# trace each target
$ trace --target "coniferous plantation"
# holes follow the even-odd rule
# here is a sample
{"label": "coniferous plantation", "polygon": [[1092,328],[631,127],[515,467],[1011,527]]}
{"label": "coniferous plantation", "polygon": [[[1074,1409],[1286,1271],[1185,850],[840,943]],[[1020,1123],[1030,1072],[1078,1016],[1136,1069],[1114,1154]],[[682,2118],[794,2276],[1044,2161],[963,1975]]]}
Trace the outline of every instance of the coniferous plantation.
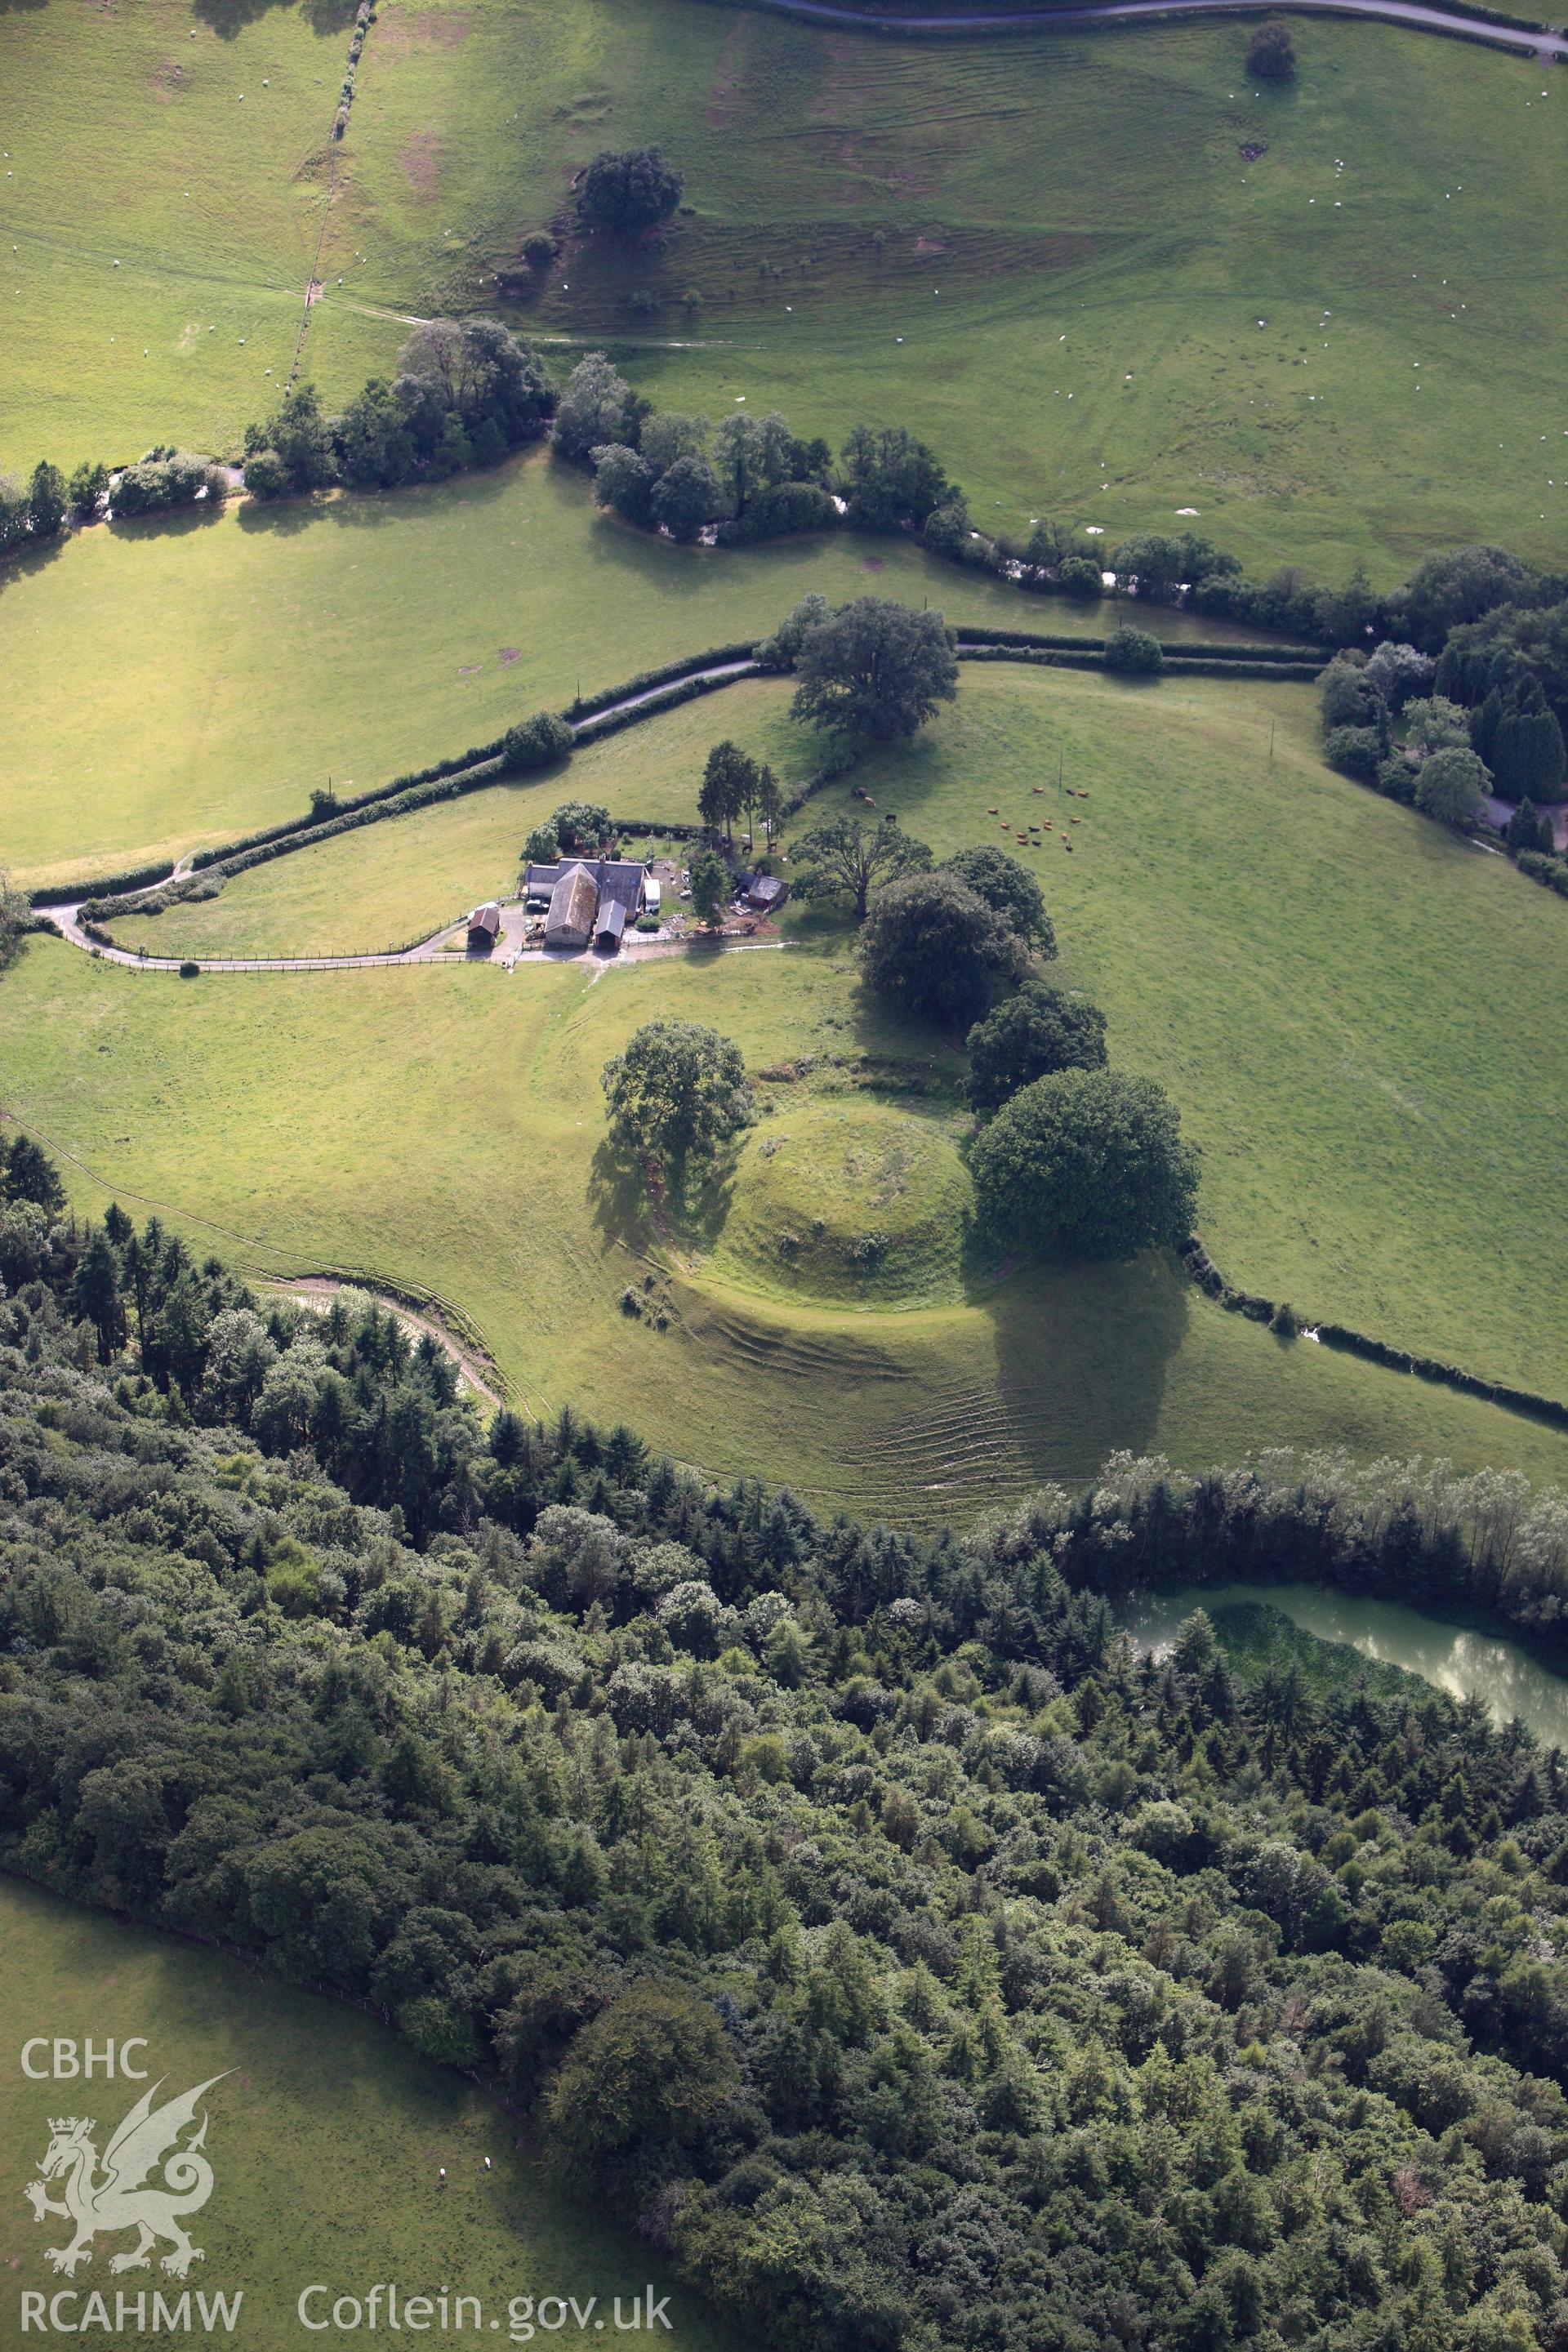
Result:
{"label": "coniferous plantation", "polygon": [[1568,2343],[1568,1779],[1561,1754],[1394,1673],[1237,1671],[1199,1611],[1163,1659],[1137,1655],[1105,1596],[1148,1573],[1314,1572],[1363,1589],[1465,1593],[1545,1627],[1561,1609],[1563,1513],[1510,1478],[1410,1480],[1320,1460],[1194,1482],[1122,1457],[1089,1496],[1047,1490],[1022,1510],[929,1545],[814,1514],[759,1477],[725,1489],[568,1412],[548,1427],[502,1409],[484,1431],[443,1349],[353,1292],[322,1311],[266,1301],[158,1227],[67,1219],[47,1156],[14,1141],[0,1230],[0,1859],[50,1888],[223,1947],[388,2017],[416,2048],[495,2087],[552,2162],[612,2203],[758,2343],[795,2347],[1398,2347],[1549,2352]]}

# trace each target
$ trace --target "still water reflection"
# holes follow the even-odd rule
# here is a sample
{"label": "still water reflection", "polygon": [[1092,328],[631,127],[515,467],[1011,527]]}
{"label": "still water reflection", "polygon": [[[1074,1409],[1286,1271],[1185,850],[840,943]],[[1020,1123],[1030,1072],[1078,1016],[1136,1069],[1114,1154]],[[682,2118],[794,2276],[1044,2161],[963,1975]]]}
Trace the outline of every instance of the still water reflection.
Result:
{"label": "still water reflection", "polygon": [[1168,1648],[1181,1622],[1199,1606],[1212,1612],[1228,1603],[1259,1603],[1273,1607],[1310,1634],[1350,1646],[1369,1659],[1407,1669],[1454,1697],[1479,1696],[1500,1725],[1518,1715],[1544,1743],[1568,1748],[1568,1678],[1539,1664],[1516,1642],[1453,1625],[1402,1604],[1343,1594],[1307,1584],[1268,1585],[1238,1583],[1203,1590],[1183,1589],[1142,1596],[1128,1605],[1126,1622],[1141,1649]]}

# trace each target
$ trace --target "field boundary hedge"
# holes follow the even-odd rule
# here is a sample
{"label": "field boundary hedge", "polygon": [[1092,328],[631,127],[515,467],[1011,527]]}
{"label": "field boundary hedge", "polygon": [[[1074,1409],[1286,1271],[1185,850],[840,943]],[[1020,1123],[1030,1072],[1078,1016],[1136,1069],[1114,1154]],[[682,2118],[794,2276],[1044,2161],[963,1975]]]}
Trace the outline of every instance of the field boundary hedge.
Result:
{"label": "field boundary hedge", "polygon": [[[1168,676],[1241,677],[1268,681],[1311,683],[1320,673],[1322,664],[1315,662],[1309,667],[1275,660],[1241,663],[1215,657],[1211,652],[1177,656],[1163,646],[1161,671],[1142,674],[1151,683],[1162,674]],[[1027,646],[984,643],[958,645],[957,658],[967,661],[1002,661],[1028,666],[1105,668],[1102,654],[1095,650],[1068,650],[1066,646],[1050,649]],[[1090,646],[1094,641],[1079,641]]]}
{"label": "field boundary hedge", "polygon": [[710,648],[692,656],[684,656],[637,675],[616,687],[584,697],[578,696],[560,714],[575,729],[579,721],[594,718],[611,706],[638,693],[668,683],[679,682],[697,670],[754,657],[755,642],[742,641]]}
{"label": "field boundary hedge", "polygon": [[[1229,662],[1243,667],[1260,662],[1293,664],[1321,673],[1326,663],[1321,650],[1310,646],[1195,639],[1170,643],[1161,640],[1164,658],[1196,657]],[[1037,632],[962,624],[954,625],[953,635],[960,650],[971,646],[1062,651],[1087,649],[1102,654],[1108,642],[1106,636]]]}
{"label": "field boundary hedge", "polygon": [[[500,762],[504,735],[337,803],[332,814],[321,819],[310,811],[193,855],[187,875],[179,876],[163,864],[123,870],[85,882],[42,886],[29,895],[34,909],[78,902],[84,914],[100,918],[110,902],[141,898],[149,891],[170,891],[165,904],[178,903],[182,883],[217,874],[225,879],[290,850],[310,847],[385,816],[399,816],[498,782],[506,772]],[[748,644],[710,650],[636,677],[572,706],[587,713],[585,720],[574,722],[570,709],[562,713],[578,740],[592,742],[708,691],[739,681],[733,677],[712,678],[700,673],[716,661],[748,659],[753,648]],[[663,677],[670,678],[669,689],[621,712],[613,706]],[[131,910],[116,904],[116,917]]]}
{"label": "field boundary hedge", "polygon": [[[159,866],[133,868],[85,883],[44,886],[30,895],[34,909],[78,902],[85,929],[112,945],[112,940],[91,928],[138,914],[153,916],[193,895],[197,881],[230,878],[295,850],[311,847],[384,818],[397,817],[499,782],[505,775],[502,736],[406,773],[337,803],[324,818],[310,811],[193,855],[184,875]],[[763,672],[753,642],[737,641],[680,658],[574,700],[560,715],[573,730],[574,749],[606,739],[624,729]],[[954,630],[960,659],[1052,667],[1102,667],[1106,639],[959,627]],[[1164,667],[1172,673],[1293,681],[1317,676],[1323,664],[1311,651],[1282,656],[1265,646],[1194,640],[1191,650],[1163,651]],[[789,795],[784,813],[793,814],[815,793],[847,772],[841,754]]]}
{"label": "field boundary hedge", "polygon": [[[1445,1361],[1401,1349],[1331,1320],[1310,1324],[1321,1344],[1392,1370],[1410,1373],[1435,1385],[1492,1402],[1561,1430],[1568,1430],[1568,1403],[1511,1384],[1490,1381]],[[1282,1337],[1294,1337],[1306,1322],[1284,1303],[1229,1283],[1195,1234],[1181,1244],[1179,1253],[1198,1286],[1226,1310],[1278,1329]]]}

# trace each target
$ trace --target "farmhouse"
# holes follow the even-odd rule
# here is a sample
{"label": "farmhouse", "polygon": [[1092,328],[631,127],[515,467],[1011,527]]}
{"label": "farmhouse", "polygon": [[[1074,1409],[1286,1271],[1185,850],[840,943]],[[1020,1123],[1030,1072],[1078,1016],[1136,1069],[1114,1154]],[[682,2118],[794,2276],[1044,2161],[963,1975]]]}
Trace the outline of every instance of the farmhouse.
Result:
{"label": "farmhouse", "polygon": [[635,919],[646,901],[647,867],[635,861],[586,859],[543,865],[529,862],[524,872],[524,899],[529,909],[546,911],[545,947],[581,950],[592,940],[607,949],[618,946],[628,920]]}

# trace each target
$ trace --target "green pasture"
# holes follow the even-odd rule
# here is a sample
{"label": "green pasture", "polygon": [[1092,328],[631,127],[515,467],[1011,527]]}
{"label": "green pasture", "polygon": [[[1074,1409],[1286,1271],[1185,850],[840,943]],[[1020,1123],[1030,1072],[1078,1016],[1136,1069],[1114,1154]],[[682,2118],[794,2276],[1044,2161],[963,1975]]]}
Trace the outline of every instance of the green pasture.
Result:
{"label": "green pasture", "polygon": [[[1058,925],[1062,975],[1104,1006],[1114,1060],[1165,1082],[1205,1156],[1199,1230],[1228,1276],[1243,1286],[1499,1379],[1563,1394],[1568,1219],[1562,1209],[1563,1047],[1555,1009],[1568,992],[1568,924],[1562,904],[1506,864],[1325,769],[1310,688],[1207,677],[1127,687],[1096,673],[964,663],[958,701],[911,745],[874,756],[810,803],[797,828],[841,810],[874,820],[888,813],[939,852],[994,839],[1037,872]],[[527,827],[566,787],[549,779],[387,822],[253,870],[208,902],[121,926],[121,943],[165,953],[344,952],[413,939],[507,881]],[[707,746],[728,734],[793,778],[810,771],[816,740],[787,718],[788,681],[752,681],[647,721],[575,758],[564,775],[618,815],[688,816]],[[784,916],[799,947],[719,966],[718,994],[776,992],[781,1029],[758,1044],[761,1063],[816,1050],[789,1032],[806,947],[843,962],[848,931],[834,914],[797,902]],[[744,1243],[742,1219],[711,1272],[756,1286],[769,1231],[795,1229],[784,1211]],[[837,979],[831,1050],[849,1052],[865,1017],[846,961]],[[200,989],[204,1020],[226,1029],[233,989],[272,990],[277,980],[210,978]],[[693,986],[660,971],[609,976],[590,999],[598,1019],[605,992]],[[805,1289],[804,1263],[768,1283],[791,1298]],[[510,995],[542,982],[528,967],[494,985]],[[110,972],[105,984],[133,994],[154,982]],[[920,1066],[942,1040],[897,1049]]]}
{"label": "green pasture", "polygon": [[[1493,856],[1327,771],[1319,753],[1315,698],[1308,687],[1165,678],[1153,688],[1124,687],[1099,673],[967,667],[957,707],[908,751],[863,764],[854,778],[938,851],[992,837],[1037,870],[1056,917],[1065,974],[1104,1006],[1113,1060],[1162,1079],[1205,1154],[1199,1230],[1231,1280],[1405,1346],[1559,1396],[1568,1391],[1562,1265],[1568,1222],[1562,1209],[1563,1045],[1554,1009],[1568,985],[1568,928],[1560,905]],[[813,814],[852,805],[845,783],[813,803]],[[1053,825],[1030,850],[1016,837],[1033,822]]]}
{"label": "green pasture", "polygon": [[[6,681],[6,722],[0,746],[0,860],[26,882],[60,881],[167,858],[305,811],[315,786],[360,791],[499,734],[518,718],[704,647],[766,632],[809,589],[839,600],[868,590],[939,608],[955,621],[1096,633],[1104,612],[1035,596],[937,562],[906,541],[836,535],[739,552],[674,547],[596,511],[584,477],[540,454],[439,488],[93,528],[48,555],[0,570],[0,670]],[[1152,623],[1170,635],[1215,635],[1214,626],[1167,612]]]}
{"label": "green pasture", "polygon": [[349,372],[341,335],[363,356],[371,309],[487,303],[528,228],[563,217],[572,174],[601,146],[658,137],[687,173],[689,205],[653,263],[570,243],[547,290],[515,316],[572,343],[615,338],[640,383],[662,403],[724,415],[742,395],[837,439],[857,419],[904,421],[931,440],[984,514],[1016,527],[1044,511],[1122,531],[1197,508],[1205,527],[1261,570],[1286,560],[1340,573],[1358,558],[1392,582],[1417,551],[1454,538],[1499,538],[1550,557],[1563,546],[1565,325],[1556,293],[1567,261],[1556,78],[1531,60],[1386,26],[1298,20],[1295,85],[1248,89],[1243,24],[1218,22],[966,40],[887,40],[688,0],[510,0],[479,10],[456,0],[389,0],[368,44],[350,138],[353,172],[329,232],[328,296],[312,321],[312,362],[327,379]]}
{"label": "green pasture", "polygon": [[43,455],[68,468],[81,459],[132,460],[152,444],[174,440],[222,454],[237,446],[246,421],[265,410],[288,376],[333,172],[328,137],[346,59],[353,0],[260,8],[228,0],[136,0],[136,5],[89,9],[76,0],[45,0],[0,11],[0,249],[5,361],[0,403],[0,465],[27,470]]}
{"label": "green pasture", "polygon": [[384,0],[365,47],[347,138],[327,140],[352,11],[335,0],[268,7],[153,0],[109,12],[50,0],[0,12],[0,84],[7,92],[0,237],[12,243],[0,461],[132,456],[156,439],[231,447],[287,372],[319,236],[323,297],[311,311],[305,366],[331,400],[392,362],[411,317],[490,306],[528,229],[564,217],[572,175],[599,145],[660,137],[687,173],[689,205],[659,254],[631,260],[570,242],[547,289],[507,314],[546,338],[563,368],[583,344],[610,341],[656,398],[724,414],[742,396],[837,438],[857,419],[903,420],[931,438],[988,519],[1016,526],[1044,510],[1120,531],[1197,509],[1203,526],[1260,568],[1289,560],[1336,573],[1359,558],[1389,582],[1428,545],[1488,536],[1551,558],[1562,549],[1565,225],[1556,79],[1531,60],[1383,26],[1300,20],[1296,84],[1249,91],[1241,70],[1245,28],[1224,21],[972,40],[891,41],[681,0]]}
{"label": "green pasture", "polygon": [[[660,2266],[657,2253],[569,2199],[540,2157],[519,2149],[514,2125],[463,2076],[428,2063],[365,2013],[257,1975],[218,1952],[87,1911],[14,1878],[0,1879],[0,1997],[17,2048],[31,2036],[93,2043],[145,2038],[132,2062],[164,2082],[164,2099],[218,2075],[204,2104],[214,2190],[190,2231],[205,2256],[180,2284],[153,2269],[110,2279],[109,2259],[134,2242],[128,2235],[99,2238],[90,2267],[64,2281],[43,2260],[68,2225],[51,2215],[37,2223],[18,2192],[7,2200],[0,2236],[6,2273],[0,2328],[20,2342],[20,2294],[76,2292],[62,2315],[90,2328],[86,2297],[98,2289],[113,2321],[115,2293],[177,2295],[243,2294],[236,2338],[261,2352],[288,2352],[310,2340],[296,2315],[300,2290],[316,2282],[332,2289],[308,2307],[323,2317],[336,2296],[395,2280],[402,2295],[478,2295],[483,2333],[511,2342],[508,2307],[515,2297],[596,2296],[608,2322],[618,2293],[624,2315]],[[15,2182],[32,2177],[48,2142],[51,2114],[91,2112],[99,2152],[146,2084],[98,2076],[90,2083],[28,2080],[15,2057],[0,2077],[0,2126]],[[703,2352],[722,2352],[733,2340],[688,2289],[674,2288],[667,2311],[679,2340]],[[647,2347],[663,2329],[618,2331],[616,2340]]]}
{"label": "green pasture", "polygon": [[[1214,1307],[1163,1260],[1116,1267],[1014,1268],[951,1305],[901,1310],[775,1300],[726,1271],[722,1248],[649,1231],[625,1169],[605,1151],[599,1066],[640,1022],[659,1013],[710,1021],[738,1039],[754,1070],[809,1055],[821,1066],[810,1090],[859,1105],[868,1075],[902,1094],[957,1076],[957,1056],[943,1038],[888,1021],[860,998],[847,958],[833,944],[626,964],[597,978],[577,964],[498,969],[419,966],[299,976],[138,975],[44,940],[0,987],[0,1049],[6,1111],[46,1139],[85,1212],[118,1197],[140,1215],[157,1208],[201,1246],[268,1276],[331,1270],[432,1292],[479,1329],[520,1403],[630,1419],[655,1443],[725,1476],[763,1465],[817,1501],[921,1525],[968,1516],[1047,1475],[1087,1478],[1113,1447],[1158,1448],[1196,1465],[1282,1441],[1518,1465],[1540,1478],[1568,1475],[1568,1443],[1533,1423],[1262,1330]],[[621,1293],[650,1271],[668,1328],[621,1313]],[[771,1125],[786,1134],[797,1097],[783,1085]]]}
{"label": "green pasture", "polygon": [[607,806],[616,818],[692,824],[702,770],[711,743],[729,733],[771,758],[786,790],[810,773],[822,756],[816,738],[787,718],[787,689],[779,681],[744,681],[586,746],[547,776],[493,786],[402,818],[391,818],[258,866],[227,882],[216,899],[177,904],[160,915],[130,917],[113,926],[115,942],[155,955],[307,955],[381,950],[423,939],[483,899],[516,890],[525,837],[563,798],[581,798]]}

